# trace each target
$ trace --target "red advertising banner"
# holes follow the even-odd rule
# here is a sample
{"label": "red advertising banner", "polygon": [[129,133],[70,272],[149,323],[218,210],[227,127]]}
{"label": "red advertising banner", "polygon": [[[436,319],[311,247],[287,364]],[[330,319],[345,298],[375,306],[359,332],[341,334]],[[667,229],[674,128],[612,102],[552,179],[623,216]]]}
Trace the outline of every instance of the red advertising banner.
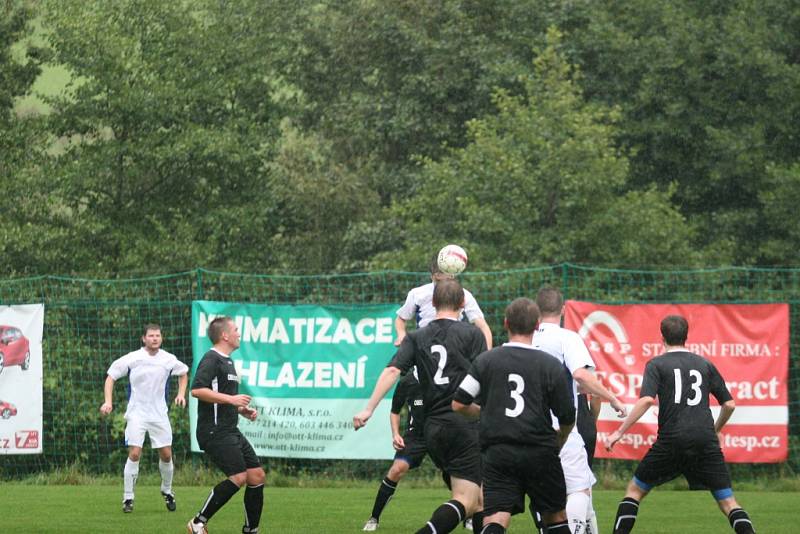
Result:
{"label": "red advertising banner", "polygon": [[[587,302],[567,301],[564,327],[579,332],[596,364],[596,375],[622,401],[631,406],[638,399],[646,362],[664,352],[659,327],[663,316],[674,314],[683,315],[689,321],[688,349],[711,361],[721,373],[738,407],[722,432],[721,445],[727,461],[743,463],[770,463],[786,461],[788,448],[789,304],[735,305],[679,304],[601,305]],[[657,437],[657,405],[634,424],[610,454],[602,446],[604,438],[619,426],[621,421],[608,404],[604,403],[597,425],[598,434],[596,456],[600,458],[641,459]],[[716,419],[720,407],[711,396],[712,411]]]}

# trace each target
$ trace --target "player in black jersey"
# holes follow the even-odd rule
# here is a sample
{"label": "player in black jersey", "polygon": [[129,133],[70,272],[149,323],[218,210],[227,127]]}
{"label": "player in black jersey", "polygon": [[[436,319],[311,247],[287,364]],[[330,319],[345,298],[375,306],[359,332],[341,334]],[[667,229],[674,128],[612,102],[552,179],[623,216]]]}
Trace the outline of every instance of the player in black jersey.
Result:
{"label": "player in black jersey", "polygon": [[[563,366],[549,354],[533,348],[530,341],[538,323],[539,313],[536,304],[528,298],[517,298],[506,308],[504,326],[509,334],[509,342],[479,356],[462,382],[452,403],[453,409],[469,417],[480,418],[480,439],[483,455],[484,534],[504,533],[510,522],[511,515],[525,511],[524,498],[526,494],[531,498],[533,508],[543,516],[548,534],[570,534],[566,513],[566,487],[559,452],[575,423],[575,409]],[[558,418],[559,430],[554,430],[551,412]],[[482,400],[482,407],[473,403],[479,396]]]}
{"label": "player in black jersey", "polygon": [[251,445],[238,429],[239,414],[253,421],[257,416],[257,409],[248,407],[252,397],[238,393],[239,379],[230,355],[240,344],[239,330],[230,317],[217,317],[208,325],[208,335],[214,346],[203,357],[197,368],[191,388],[191,394],[198,399],[198,416],[196,434],[199,446],[225,474],[227,478],[215,486],[199,512],[187,525],[188,534],[207,534],[206,525],[213,515],[245,484],[244,504],[246,515],[242,533],[257,533],[263,505],[263,489],[265,474],[258,458]]}
{"label": "player in black jersey", "polygon": [[365,409],[354,416],[353,421],[356,430],[365,425],[379,403],[403,372],[407,372],[416,365],[425,408],[424,434],[429,454],[439,468],[451,477],[452,499],[435,510],[431,518],[417,534],[450,532],[465,518],[472,516],[474,531],[481,532],[481,514],[477,512],[481,509],[480,474],[480,455],[477,426],[452,411],[451,405],[452,397],[476,356],[486,350],[486,339],[477,327],[458,320],[464,301],[463,289],[457,280],[447,279],[435,283],[433,303],[437,311],[436,318],[428,326],[407,334],[394,357],[380,376]]}
{"label": "player in black jersey", "polygon": [[[419,467],[427,453],[424,437],[424,402],[421,388],[416,376],[416,370],[412,369],[399,382],[392,399],[392,405],[390,413],[390,423],[392,430],[393,447],[397,450],[392,464],[386,476],[382,481],[374,502],[371,516],[364,526],[363,531],[373,531],[377,529],[382,511],[394,494],[399,482],[409,470]],[[400,414],[403,406],[407,406],[408,414],[405,432],[400,435]]]}
{"label": "player in black jersey", "polygon": [[[632,530],[640,503],[653,487],[683,475],[689,483],[690,489],[709,489],[737,534],[753,534],[754,530],[748,514],[740,507],[733,496],[730,477],[717,436],[734,411],[735,404],[719,372],[712,363],[689,351],[685,346],[688,333],[688,323],[681,315],[669,315],[662,320],[660,327],[666,352],[651,360],[646,366],[639,399],[622,425],[607,438],[606,447],[609,451],[628,429],[658,400],[658,438],[642,460],[628,486],[625,498],[620,502],[614,525],[614,534],[626,534]],[[713,395],[721,405],[720,413],[715,423],[709,407],[709,394]]]}

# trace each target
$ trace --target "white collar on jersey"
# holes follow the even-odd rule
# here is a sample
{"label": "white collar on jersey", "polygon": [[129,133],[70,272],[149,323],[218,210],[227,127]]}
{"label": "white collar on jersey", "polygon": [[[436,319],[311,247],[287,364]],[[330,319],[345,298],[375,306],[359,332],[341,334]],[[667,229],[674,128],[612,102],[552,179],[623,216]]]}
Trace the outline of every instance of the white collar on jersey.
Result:
{"label": "white collar on jersey", "polygon": [[222,356],[226,358],[229,358],[230,356],[219,350],[213,347],[210,349],[216,352]]}
{"label": "white collar on jersey", "polygon": [[520,342],[508,342],[503,344],[503,346],[514,347],[516,347],[528,349],[534,349],[534,347],[532,344],[528,344]]}

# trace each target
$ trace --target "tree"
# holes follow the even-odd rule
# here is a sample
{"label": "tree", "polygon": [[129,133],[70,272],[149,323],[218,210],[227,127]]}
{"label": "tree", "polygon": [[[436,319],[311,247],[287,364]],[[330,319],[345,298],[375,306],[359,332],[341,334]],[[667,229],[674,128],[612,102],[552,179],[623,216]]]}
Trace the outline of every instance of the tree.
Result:
{"label": "tree", "polygon": [[386,253],[376,255],[374,266],[418,268],[421,260],[448,241],[465,245],[471,256],[471,263],[484,270],[568,261],[621,266],[641,266],[691,264],[698,258],[690,249],[692,231],[669,201],[670,193],[651,188],[643,191],[627,191],[628,159],[613,146],[619,110],[584,101],[577,81],[578,74],[561,53],[562,35],[552,28],[548,34],[549,45],[536,56],[533,75],[521,79],[526,94],[517,97],[499,89],[493,98],[498,113],[468,122],[469,142],[464,148],[454,149],[439,161],[424,158],[419,195],[397,205],[395,215],[406,223],[401,230],[405,246],[398,265],[396,254]]}
{"label": "tree", "polygon": [[702,230],[696,233],[696,245],[715,252],[707,257],[708,264],[782,264],[775,250],[762,255],[761,243],[772,236],[764,231],[771,216],[760,200],[775,184],[770,168],[796,164],[800,146],[796,125],[800,119],[800,39],[796,2],[783,0],[710,2],[638,1],[628,2],[596,2],[591,18],[573,30],[574,58],[583,68],[587,98],[618,105],[622,111],[620,143],[631,155],[631,187],[646,188],[655,183],[662,187],[676,183],[674,200],[686,218]]}
{"label": "tree", "polygon": [[239,264],[231,254],[245,248],[261,250],[257,242],[242,242],[262,235],[248,225],[264,222],[261,203],[269,204],[269,193],[261,189],[263,162],[275,141],[278,123],[269,106],[269,89],[260,58],[252,53],[259,28],[248,6],[228,2],[176,3],[150,0],[80,1],[45,3],[43,18],[56,61],[72,70],[74,80],[70,93],[51,99],[50,128],[63,143],[63,149],[52,156],[42,175],[48,176],[57,201],[51,203],[52,217],[68,231],[60,249],[65,257],[58,270],[105,273],[183,269],[198,266],[225,268]]}

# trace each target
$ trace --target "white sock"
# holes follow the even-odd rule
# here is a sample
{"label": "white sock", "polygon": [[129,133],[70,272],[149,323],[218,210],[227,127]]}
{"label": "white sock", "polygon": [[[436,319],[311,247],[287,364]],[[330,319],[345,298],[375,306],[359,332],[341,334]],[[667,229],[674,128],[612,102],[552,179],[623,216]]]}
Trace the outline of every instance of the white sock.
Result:
{"label": "white sock", "polygon": [[133,461],[128,457],[124,469],[124,491],[123,500],[130,500],[134,499],[134,489],[139,470],[139,461]]}
{"label": "white sock", "polygon": [[161,492],[169,494],[173,493],[172,492],[172,483],[174,470],[174,466],[172,460],[168,462],[164,462],[159,459],[159,469],[161,476],[162,483],[161,484]]}
{"label": "white sock", "polygon": [[571,534],[585,534],[587,519],[587,513],[589,506],[590,496],[580,491],[567,495],[566,512]]}

